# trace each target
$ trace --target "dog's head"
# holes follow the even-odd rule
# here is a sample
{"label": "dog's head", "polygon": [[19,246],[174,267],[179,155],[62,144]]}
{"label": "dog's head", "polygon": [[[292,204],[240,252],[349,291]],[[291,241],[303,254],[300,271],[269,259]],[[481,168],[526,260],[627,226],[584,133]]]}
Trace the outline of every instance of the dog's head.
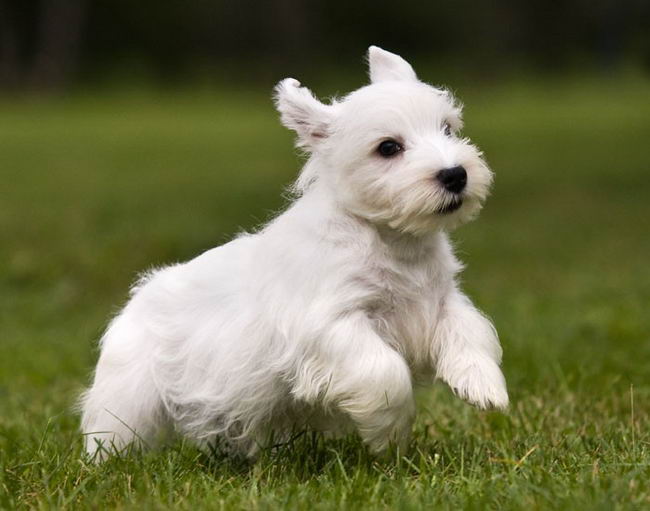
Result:
{"label": "dog's head", "polygon": [[418,234],[438,228],[452,228],[476,215],[487,196],[492,179],[492,174],[477,148],[461,135],[461,108],[450,93],[419,81],[411,65],[399,56],[373,46],[368,51],[370,84],[353,92],[341,100],[325,104],[316,99],[311,92],[294,79],[285,79],[277,85],[275,99],[283,124],[297,133],[297,145],[312,154],[297,184],[300,192],[318,182],[330,188],[345,209],[374,223],[386,225],[405,232]]}

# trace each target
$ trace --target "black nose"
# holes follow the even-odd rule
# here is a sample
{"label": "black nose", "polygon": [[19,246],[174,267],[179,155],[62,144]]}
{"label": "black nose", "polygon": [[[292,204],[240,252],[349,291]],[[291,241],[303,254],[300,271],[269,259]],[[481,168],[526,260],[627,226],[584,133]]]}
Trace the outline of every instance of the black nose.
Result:
{"label": "black nose", "polygon": [[444,187],[447,190],[454,193],[460,193],[465,188],[467,181],[467,173],[463,166],[454,166],[456,167],[447,168],[439,171],[436,177]]}

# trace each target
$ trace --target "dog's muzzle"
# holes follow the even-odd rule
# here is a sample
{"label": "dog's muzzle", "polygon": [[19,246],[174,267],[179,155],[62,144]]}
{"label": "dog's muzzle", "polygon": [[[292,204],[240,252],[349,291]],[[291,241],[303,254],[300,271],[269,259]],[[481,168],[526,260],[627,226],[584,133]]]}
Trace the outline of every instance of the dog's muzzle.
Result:
{"label": "dog's muzzle", "polygon": [[444,206],[436,210],[436,214],[446,214],[451,213],[457,210],[461,207],[463,203],[463,199],[459,197],[454,197],[453,200]]}

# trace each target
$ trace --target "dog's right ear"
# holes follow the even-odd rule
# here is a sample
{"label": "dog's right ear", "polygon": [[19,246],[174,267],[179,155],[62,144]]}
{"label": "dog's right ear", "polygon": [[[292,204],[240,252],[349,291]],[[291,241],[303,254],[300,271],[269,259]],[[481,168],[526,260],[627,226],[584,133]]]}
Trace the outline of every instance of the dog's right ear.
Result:
{"label": "dog's right ear", "polygon": [[322,103],[306,88],[301,86],[300,82],[292,78],[287,78],[278,83],[275,89],[274,99],[276,107],[280,114],[283,125],[297,133],[298,137],[296,145],[309,150],[313,149],[328,137],[332,115],[332,107]]}

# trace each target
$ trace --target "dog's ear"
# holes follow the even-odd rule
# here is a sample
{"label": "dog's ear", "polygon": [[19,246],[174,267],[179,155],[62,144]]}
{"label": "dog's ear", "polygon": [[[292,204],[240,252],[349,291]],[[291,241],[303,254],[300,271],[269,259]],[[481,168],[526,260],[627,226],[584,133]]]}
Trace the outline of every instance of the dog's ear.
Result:
{"label": "dog's ear", "polygon": [[400,56],[384,50],[376,46],[370,46],[368,50],[368,61],[371,83],[376,83],[386,81],[417,81],[417,77],[415,72],[410,64]]}
{"label": "dog's ear", "polygon": [[301,86],[300,82],[292,78],[287,78],[278,83],[275,89],[274,99],[276,107],[280,114],[283,125],[294,131],[298,134],[297,145],[306,149],[312,149],[328,137],[330,125],[332,118],[332,106],[321,103],[312,93],[309,89]]}

